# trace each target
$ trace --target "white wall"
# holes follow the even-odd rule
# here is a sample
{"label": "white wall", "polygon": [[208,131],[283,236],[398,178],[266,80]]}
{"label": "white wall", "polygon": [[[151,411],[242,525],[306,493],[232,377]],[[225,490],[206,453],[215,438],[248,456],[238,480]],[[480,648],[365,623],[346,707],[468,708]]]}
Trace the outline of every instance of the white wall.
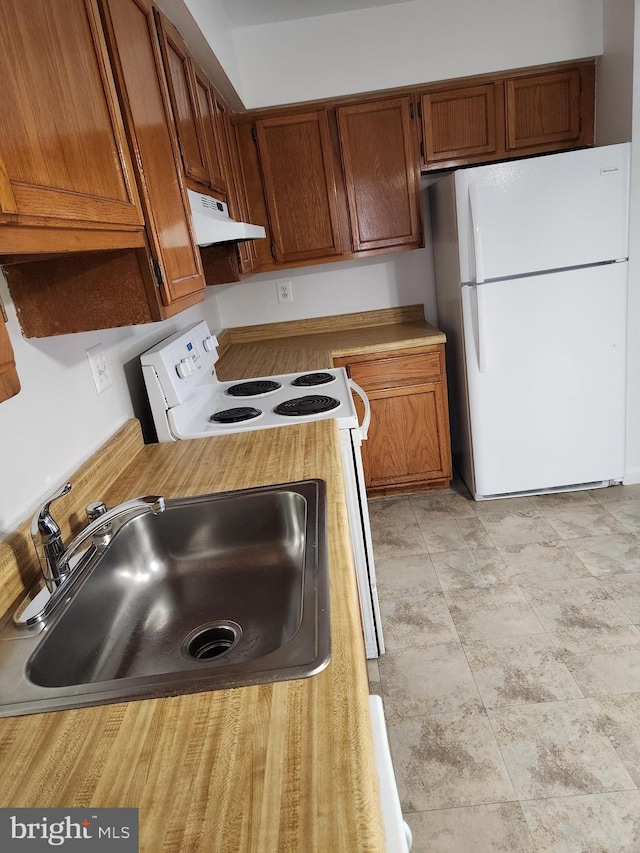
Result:
{"label": "white wall", "polygon": [[600,145],[614,144],[631,140],[632,122],[633,87],[634,9],[634,0],[603,0],[603,55],[598,59],[597,76],[598,102],[596,114],[596,142]]}
{"label": "white wall", "polygon": [[[174,331],[199,319],[207,319],[213,329],[220,326],[214,295],[209,291],[204,304],[196,306],[170,320],[147,325],[26,341],[22,336],[4,276],[0,271],[0,295],[8,316],[7,327],[12,344],[22,388],[19,394],[0,405],[0,537],[14,529],[44,497],[62,482],[129,418],[135,415],[151,423],[137,356]],[[98,343],[103,343],[114,380],[113,386],[98,396],[94,385],[85,350]]]}
{"label": "white wall", "polygon": [[[256,275],[243,282],[216,287],[217,302],[223,326],[252,325],[418,304],[424,304],[426,318],[435,324],[437,316],[434,273],[426,190],[422,190],[423,216],[427,236],[425,248],[367,259],[325,264]],[[278,304],[276,296],[276,283],[280,280],[291,280],[294,299],[293,303]]]}
{"label": "white wall", "polygon": [[[240,285],[217,287],[217,298],[224,326],[250,325],[278,322],[406,305],[428,303],[430,318],[435,321],[435,304],[433,298],[433,265],[430,250],[422,249],[376,259],[344,262],[276,272],[253,277]],[[280,280],[291,280],[294,299],[293,303],[277,304],[275,283]]]}
{"label": "white wall", "polygon": [[[640,161],[640,60],[636,56],[633,72],[632,164],[631,189],[630,249],[629,274],[627,379],[627,454],[625,483],[640,483],[640,169],[638,165]],[[640,0],[635,0],[635,44],[640,46]]]}
{"label": "white wall", "polygon": [[[602,51],[602,0],[427,0],[415,0],[403,4],[233,30],[233,37],[240,76],[240,88],[246,107],[250,108],[336,96],[595,55]],[[187,0],[197,20],[205,0]]]}

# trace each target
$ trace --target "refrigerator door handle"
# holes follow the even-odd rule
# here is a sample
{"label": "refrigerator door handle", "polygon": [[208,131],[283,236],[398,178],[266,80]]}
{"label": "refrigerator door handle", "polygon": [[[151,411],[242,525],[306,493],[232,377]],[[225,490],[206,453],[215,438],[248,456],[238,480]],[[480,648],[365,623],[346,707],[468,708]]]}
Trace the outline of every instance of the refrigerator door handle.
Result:
{"label": "refrigerator door handle", "polygon": [[356,394],[362,399],[364,406],[364,415],[362,424],[359,425],[359,430],[362,440],[366,440],[368,436],[368,429],[370,425],[371,413],[370,402],[364,391],[353,379],[349,378],[348,381],[349,385]]}
{"label": "refrigerator door handle", "polygon": [[466,318],[463,324],[465,338],[468,352],[475,352],[477,363],[479,373],[485,373],[487,368],[486,332],[485,319],[486,311],[484,285],[470,284],[463,287],[467,294],[462,296],[463,314]]}
{"label": "refrigerator door handle", "polygon": [[471,224],[471,229],[473,237],[473,246],[475,270],[475,276],[474,280],[476,284],[484,283],[484,275],[482,245],[482,239],[479,215],[479,199],[477,185],[471,182],[468,186]]}
{"label": "refrigerator door handle", "polygon": [[486,333],[486,326],[485,322],[486,316],[485,295],[483,286],[476,284],[474,288],[476,303],[477,331],[477,341],[478,367],[479,373],[485,373],[487,368]]}

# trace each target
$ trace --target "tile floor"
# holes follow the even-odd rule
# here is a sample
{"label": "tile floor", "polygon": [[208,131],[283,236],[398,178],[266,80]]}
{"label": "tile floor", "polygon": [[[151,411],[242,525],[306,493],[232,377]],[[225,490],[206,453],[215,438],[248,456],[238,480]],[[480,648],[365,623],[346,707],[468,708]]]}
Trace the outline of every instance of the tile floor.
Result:
{"label": "tile floor", "polygon": [[387,654],[369,666],[372,691],[382,695],[403,812],[413,832],[415,853],[640,853],[640,485],[480,503],[472,502],[462,485],[447,491],[369,501]]}

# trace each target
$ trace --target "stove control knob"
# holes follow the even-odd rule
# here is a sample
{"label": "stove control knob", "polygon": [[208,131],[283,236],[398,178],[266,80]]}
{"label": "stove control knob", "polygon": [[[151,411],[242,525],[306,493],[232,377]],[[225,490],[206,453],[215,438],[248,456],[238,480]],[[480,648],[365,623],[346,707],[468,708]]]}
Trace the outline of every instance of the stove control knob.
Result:
{"label": "stove control knob", "polygon": [[179,377],[183,378],[187,378],[196,372],[196,367],[193,355],[182,359],[175,367]]}
{"label": "stove control knob", "polygon": [[207,336],[203,341],[203,347],[206,352],[211,352],[215,350],[218,344],[218,340],[217,340],[216,336]]}

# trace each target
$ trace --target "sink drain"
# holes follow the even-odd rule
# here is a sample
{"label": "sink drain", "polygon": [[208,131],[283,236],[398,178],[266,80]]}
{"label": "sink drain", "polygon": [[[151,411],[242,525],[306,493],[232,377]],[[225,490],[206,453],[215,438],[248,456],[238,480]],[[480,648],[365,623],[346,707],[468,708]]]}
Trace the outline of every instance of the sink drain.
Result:
{"label": "sink drain", "polygon": [[217,621],[200,626],[192,631],[184,640],[183,649],[187,656],[198,661],[210,661],[221,657],[229,652],[238,644],[242,637],[242,628],[237,623],[230,621]]}

